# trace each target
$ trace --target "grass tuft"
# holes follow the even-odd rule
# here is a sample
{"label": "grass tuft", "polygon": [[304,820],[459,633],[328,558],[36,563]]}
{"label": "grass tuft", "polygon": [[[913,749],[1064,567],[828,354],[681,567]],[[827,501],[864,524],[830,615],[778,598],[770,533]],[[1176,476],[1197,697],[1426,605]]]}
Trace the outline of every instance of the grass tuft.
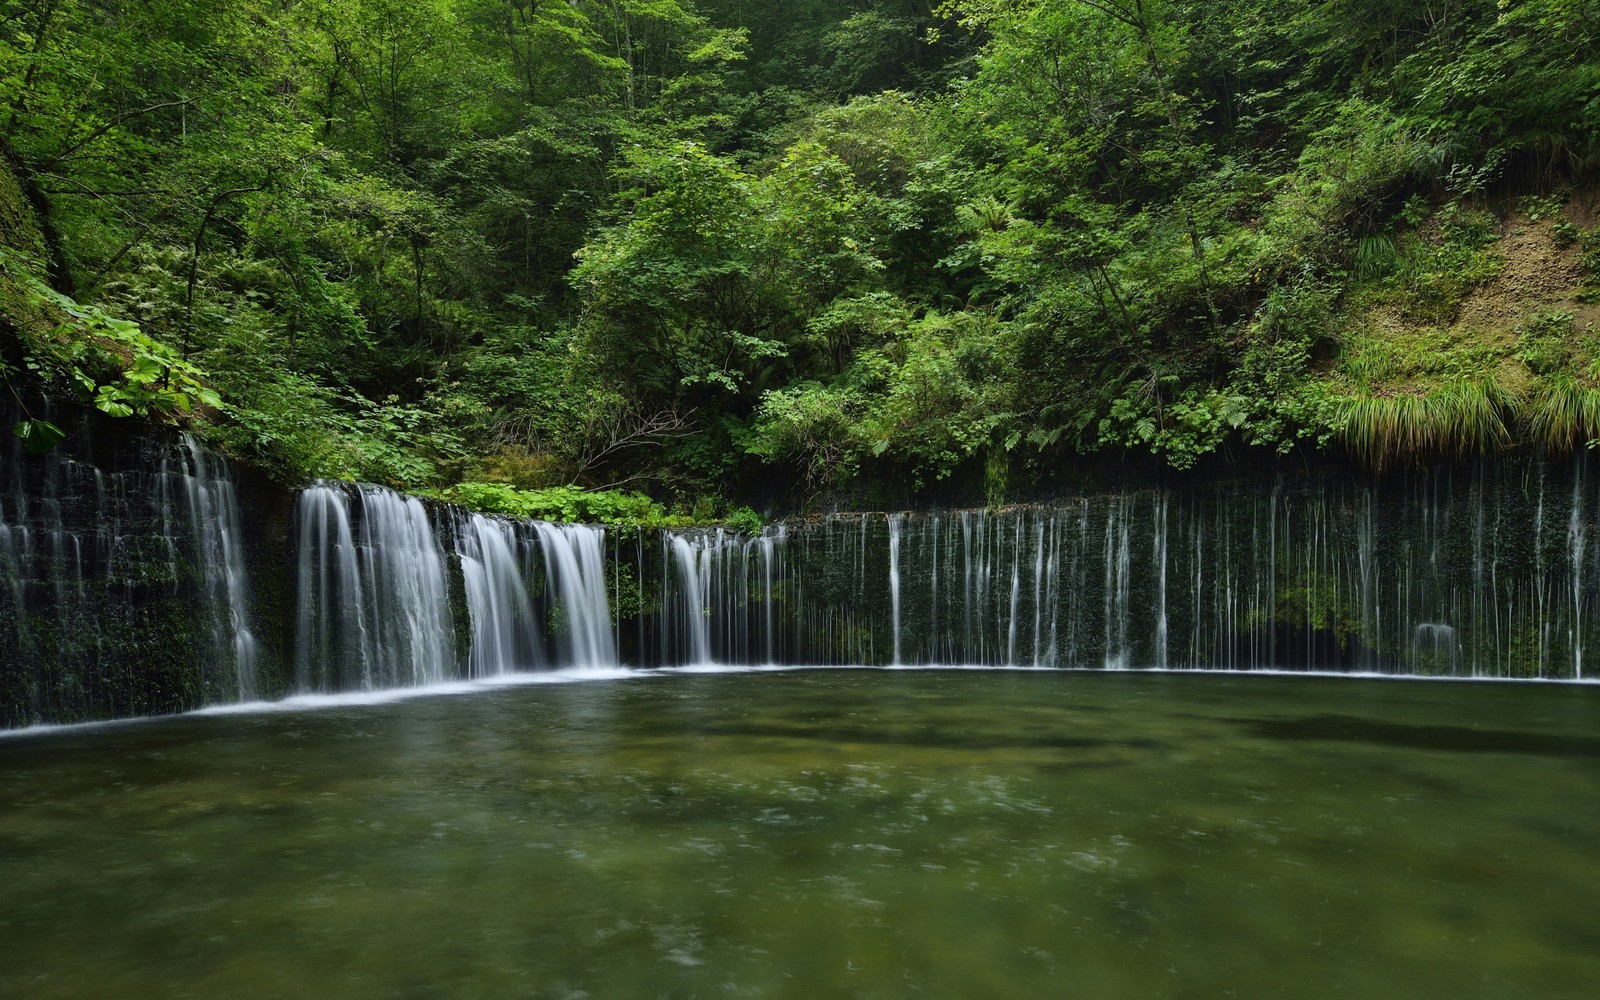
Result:
{"label": "grass tuft", "polygon": [[1517,401],[1493,379],[1477,381],[1457,381],[1423,395],[1359,396],[1345,399],[1340,417],[1340,438],[1363,462],[1380,471],[1395,460],[1446,454],[1492,453],[1510,445],[1513,439],[1507,419],[1514,416]]}
{"label": "grass tuft", "polygon": [[1527,415],[1528,433],[1534,443],[1553,453],[1565,453],[1600,437],[1600,390],[1580,386],[1569,378],[1552,381],[1540,389],[1529,405]]}

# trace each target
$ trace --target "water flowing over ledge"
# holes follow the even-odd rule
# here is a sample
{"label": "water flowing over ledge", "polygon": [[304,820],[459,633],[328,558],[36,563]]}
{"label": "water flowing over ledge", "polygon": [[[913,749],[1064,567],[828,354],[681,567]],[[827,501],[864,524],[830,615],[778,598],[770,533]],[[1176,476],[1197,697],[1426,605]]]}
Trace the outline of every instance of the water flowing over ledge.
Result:
{"label": "water flowing over ledge", "polygon": [[776,523],[753,538],[724,530],[654,531],[511,521],[423,501],[376,486],[319,482],[301,491],[281,524],[246,513],[232,468],[185,436],[151,436],[112,455],[11,453],[0,475],[0,725],[15,726],[158,714],[287,698],[371,696],[551,671],[818,665],[1333,671],[1373,675],[1582,679],[1600,575],[1600,490],[1589,459],[1559,464],[1527,460],[1441,468],[1378,484],[1312,475],[1088,497],[1008,510],[836,515]]}
{"label": "water flowing over ledge", "polygon": [[317,484],[301,493],[297,512],[298,528],[296,677],[298,691],[367,690],[441,683],[455,656],[455,640],[442,553],[431,519],[419,500],[363,484],[347,491],[331,484]]}
{"label": "water flowing over ledge", "polygon": [[210,702],[259,698],[259,645],[252,621],[252,591],[242,543],[241,511],[231,467],[186,435],[143,437],[98,457],[61,451],[29,457],[14,438],[0,463],[0,724],[177,711]]}
{"label": "water flowing over ledge", "polygon": [[661,579],[669,610],[659,662],[891,664],[1250,670],[1278,669],[1421,675],[1583,679],[1600,560],[1593,529],[1600,505],[1585,467],[1489,466],[1458,477],[1442,471],[1394,493],[1327,479],[1082,498],[1048,507],[900,515],[839,515],[773,528],[757,540],[717,532],[666,543],[678,570]]}

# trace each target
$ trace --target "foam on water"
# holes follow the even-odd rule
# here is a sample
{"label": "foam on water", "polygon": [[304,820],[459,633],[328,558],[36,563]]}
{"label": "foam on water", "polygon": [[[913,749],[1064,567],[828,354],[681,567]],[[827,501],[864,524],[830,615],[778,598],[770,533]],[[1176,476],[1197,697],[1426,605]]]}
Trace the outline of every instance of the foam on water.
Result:
{"label": "foam on water", "polygon": [[[1048,674],[1073,676],[1106,676],[1105,669],[1090,667],[1039,667],[1028,665],[952,664],[940,665],[800,664],[695,664],[645,669],[577,667],[533,672],[513,672],[482,678],[415,687],[327,694],[296,694],[277,701],[257,701],[211,705],[186,713],[64,724],[40,724],[0,731],[0,741],[151,724],[196,717],[248,715],[382,706],[418,699],[475,695],[507,688],[570,684],[618,682],[688,676],[823,673],[827,672]],[[1315,672],[1278,669],[1218,669],[1206,670],[1148,667],[1118,671],[1118,675],[1264,677],[1316,680],[1381,681],[1397,683],[1436,682],[1467,684],[1528,684],[1600,688],[1600,681],[1592,677],[1528,679],[1363,672]]]}

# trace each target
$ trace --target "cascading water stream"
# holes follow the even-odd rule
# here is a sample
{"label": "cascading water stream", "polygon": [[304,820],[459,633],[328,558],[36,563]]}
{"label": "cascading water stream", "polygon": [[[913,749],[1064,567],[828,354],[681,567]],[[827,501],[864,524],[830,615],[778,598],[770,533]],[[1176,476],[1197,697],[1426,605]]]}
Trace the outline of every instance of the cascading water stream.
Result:
{"label": "cascading water stream", "polygon": [[[367,690],[432,684],[461,677],[488,677],[555,666],[584,668],[615,667],[618,661],[607,583],[604,529],[591,526],[517,522],[459,511],[442,531],[421,502],[380,487],[319,483],[302,492],[297,505],[297,685],[303,691]],[[450,609],[450,562],[443,554],[448,546],[455,556],[467,621],[460,624],[469,640],[463,655]],[[542,598],[530,590],[530,582],[542,584]]]}
{"label": "cascading water stream", "polygon": [[775,602],[773,598],[773,587],[775,575],[780,571],[778,556],[779,548],[788,539],[784,526],[779,527],[763,533],[759,540],[761,550],[763,575],[762,604],[764,612],[764,664],[775,664],[779,661],[775,625]]}
{"label": "cascading water stream", "polygon": [[250,593],[242,546],[242,519],[233,481],[225,465],[203,449],[189,433],[182,436],[188,467],[180,473],[188,506],[194,546],[211,612],[211,631],[214,654],[222,662],[233,661],[237,699],[247,701],[258,695],[256,640],[250,625]]}
{"label": "cascading water stream", "polygon": [[472,629],[472,643],[468,661],[468,674],[474,677],[494,676],[521,670],[537,669],[546,665],[538,618],[524,579],[530,572],[532,539],[525,539],[524,527],[508,521],[471,513],[458,520],[456,527],[456,551],[460,562]]}
{"label": "cascading water stream", "polygon": [[[1584,602],[1585,564],[1588,547],[1588,520],[1585,516],[1583,490],[1585,481],[1581,465],[1574,477],[1571,506],[1569,515],[1567,544],[1570,569],[1570,587],[1572,606],[1581,608]],[[1569,641],[1575,678],[1583,679],[1584,633],[1584,619],[1582,615],[1573,615],[1569,625]]]}
{"label": "cascading water stream", "polygon": [[[795,566],[812,565],[811,546],[820,539],[808,526],[779,524],[751,538],[721,529],[663,533],[660,555],[661,614],[652,622],[660,639],[656,662],[664,665],[729,663],[776,664],[807,656],[812,648],[803,636],[823,644],[838,642],[848,630],[849,610],[823,620],[806,621],[796,616],[801,603],[792,600],[818,582],[794,572]],[[851,577],[865,588],[866,552],[857,545],[862,535],[857,529],[847,538],[834,532],[819,540],[830,547],[834,558],[848,561]]]}
{"label": "cascading water stream", "polygon": [[536,522],[534,526],[543,549],[547,574],[558,600],[565,628],[558,632],[559,663],[583,669],[616,667],[618,659],[606,584],[605,529],[586,525],[560,525]]}
{"label": "cascading water stream", "polygon": [[902,664],[900,597],[900,545],[903,516],[898,514],[891,514],[888,518],[889,548],[889,583],[892,606],[893,666]]}
{"label": "cascading water stream", "polygon": [[682,623],[682,633],[687,642],[687,662],[692,665],[705,665],[713,663],[710,629],[711,603],[711,584],[716,562],[724,547],[725,536],[719,532],[695,537],[672,534],[667,536],[672,562],[677,571],[681,586],[680,613],[676,619]]}
{"label": "cascading water stream", "polygon": [[301,493],[298,511],[298,595],[296,675],[300,691],[368,690],[436,683],[456,675],[457,655],[444,557],[431,520],[421,502],[372,485],[346,487],[320,482]]}

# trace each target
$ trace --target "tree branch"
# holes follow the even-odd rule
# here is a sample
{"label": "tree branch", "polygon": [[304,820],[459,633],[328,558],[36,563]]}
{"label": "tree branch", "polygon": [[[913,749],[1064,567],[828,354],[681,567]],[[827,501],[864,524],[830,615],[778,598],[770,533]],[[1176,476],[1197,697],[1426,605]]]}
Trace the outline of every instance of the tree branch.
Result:
{"label": "tree branch", "polygon": [[669,441],[694,432],[693,409],[681,415],[673,409],[647,413],[633,406],[592,418],[587,426],[588,442],[578,456],[578,477],[592,470],[620,452],[647,447],[662,447]]}
{"label": "tree branch", "polygon": [[142,115],[169,108],[192,105],[194,98],[185,98],[180,100],[165,102],[126,112],[115,116],[98,128],[94,129],[82,139],[70,146],[64,151],[55,155],[48,163],[53,164],[62,162],[72,157],[88,145],[128,120]]}

